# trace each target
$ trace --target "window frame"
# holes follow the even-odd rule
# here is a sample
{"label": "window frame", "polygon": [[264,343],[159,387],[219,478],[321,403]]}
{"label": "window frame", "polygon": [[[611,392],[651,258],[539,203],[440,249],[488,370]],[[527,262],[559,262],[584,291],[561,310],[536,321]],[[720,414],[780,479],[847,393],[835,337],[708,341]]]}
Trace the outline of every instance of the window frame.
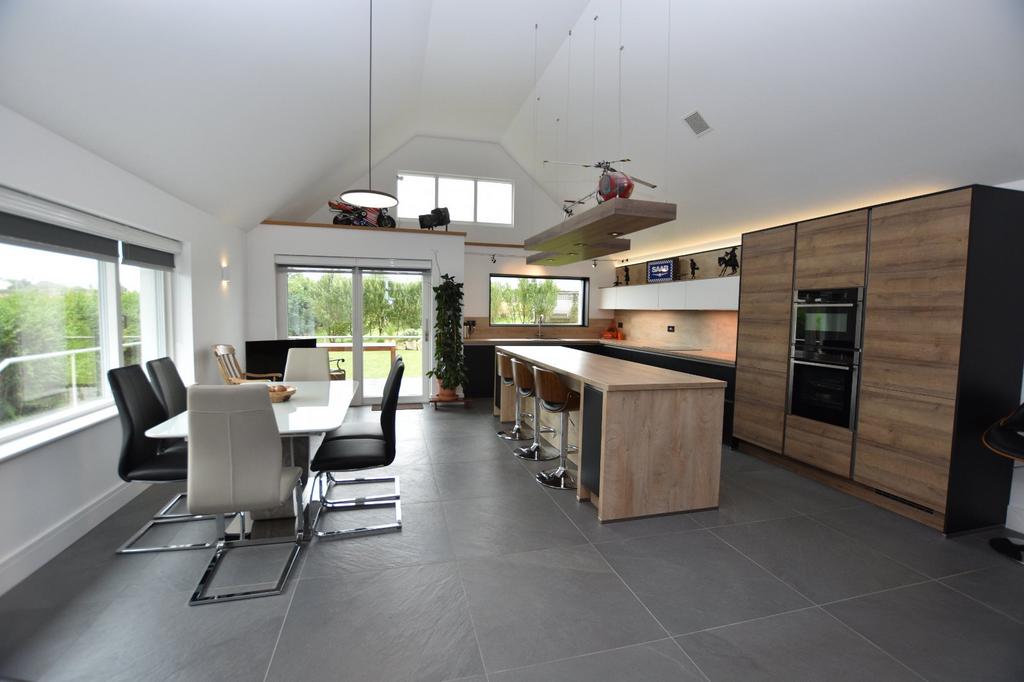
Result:
{"label": "window frame", "polygon": [[[117,414],[108,414],[114,404],[106,374],[111,369],[125,366],[120,268],[122,264],[120,257],[115,263],[96,258],[97,280],[99,367],[99,397],[83,405],[63,407],[34,415],[0,427],[0,461],[16,456]],[[154,331],[160,354],[170,356],[173,345],[173,311],[171,271],[135,265],[131,267],[154,271],[158,279],[155,293],[159,312]],[[54,252],[44,248],[17,243],[16,246],[43,252]]]}
{"label": "window frame", "polygon": [[[473,226],[507,228],[515,228],[515,213],[516,185],[515,181],[510,179],[479,176],[461,175],[446,173],[411,171],[397,171],[396,176],[396,197],[398,193],[397,183],[406,175],[432,178],[434,186],[434,208],[439,206],[439,179],[466,180],[473,180],[473,221],[462,221],[452,220],[450,224],[461,226]],[[479,190],[479,184],[481,182],[508,184],[511,188],[510,207],[510,222],[506,223],[484,222],[478,220]],[[396,210],[396,219],[408,221],[416,221],[417,217],[399,217]]]}
{"label": "window frame", "polygon": [[582,283],[582,301],[580,307],[580,324],[553,324],[543,323],[538,326],[542,328],[582,328],[589,327],[589,309],[591,285],[589,277],[520,274],[514,273],[497,273],[493,272],[488,274],[488,323],[490,327],[520,328],[539,327],[534,323],[521,324],[511,323],[495,323],[491,317],[491,309],[492,281],[493,277],[545,280],[574,280]]}

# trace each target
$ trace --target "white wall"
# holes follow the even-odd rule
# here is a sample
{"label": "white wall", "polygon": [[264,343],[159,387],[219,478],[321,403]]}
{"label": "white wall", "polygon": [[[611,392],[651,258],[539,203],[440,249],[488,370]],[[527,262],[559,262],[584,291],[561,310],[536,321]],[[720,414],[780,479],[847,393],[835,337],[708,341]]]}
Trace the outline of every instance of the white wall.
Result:
{"label": "white wall", "polygon": [[[597,269],[592,267],[592,260],[564,266],[552,267],[526,264],[524,251],[519,249],[467,246],[465,260],[466,287],[465,292],[465,316],[487,317],[489,313],[489,274],[494,273],[528,275],[590,277],[591,293],[589,303],[589,314],[592,319],[613,317],[615,312],[601,309],[598,304],[598,288],[612,286],[614,279],[614,264],[608,260],[599,260]],[[489,261],[491,253],[495,255],[497,262],[493,264]]]}
{"label": "white wall", "polygon": [[464,238],[460,236],[444,236],[433,234],[412,234],[403,232],[371,231],[267,225],[260,225],[247,234],[247,272],[246,283],[247,339],[278,339],[275,259],[277,255],[317,256],[326,257],[436,260],[433,274],[434,282],[438,281],[440,274],[449,274],[459,281],[464,281]]}
{"label": "white wall", "polygon": [[[182,241],[185,245],[174,276],[175,358],[186,378],[196,377],[203,382],[218,382],[218,375],[208,349],[214,342],[242,343],[245,313],[239,284],[244,280],[244,239],[241,231],[217,220],[0,105],[1,184],[37,196]],[[114,418],[0,463],[0,592],[7,590],[142,489],[142,485],[127,486],[116,475],[121,429]],[[234,282],[222,287],[220,280],[220,261],[230,263]]]}
{"label": "white wall", "polygon": [[[397,174],[401,171],[459,175],[512,180],[515,184],[514,227],[486,227],[463,223],[453,223],[449,229],[467,232],[467,241],[506,243],[522,243],[525,238],[560,221],[562,215],[559,207],[506,152],[500,144],[488,142],[419,136],[411,139],[373,168],[374,188],[395,194],[397,190]],[[331,222],[333,216],[328,209],[326,202],[348,187],[339,187],[333,195],[324,197],[323,206],[306,220],[312,222]],[[401,226],[418,227],[418,222],[414,219],[402,221]],[[365,175],[351,186],[362,187],[366,185],[367,179]]]}

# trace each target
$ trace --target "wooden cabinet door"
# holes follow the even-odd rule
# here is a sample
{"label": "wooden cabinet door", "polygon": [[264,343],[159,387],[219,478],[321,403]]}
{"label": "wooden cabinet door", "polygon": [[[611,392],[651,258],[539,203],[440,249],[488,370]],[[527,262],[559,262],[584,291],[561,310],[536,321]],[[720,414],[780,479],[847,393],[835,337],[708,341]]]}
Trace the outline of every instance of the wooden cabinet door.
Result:
{"label": "wooden cabinet door", "polygon": [[868,209],[859,210],[799,223],[796,228],[795,289],[851,288],[864,286],[868,223]]}
{"label": "wooden cabinet door", "polygon": [[969,188],[876,207],[872,209],[867,293],[866,297],[862,365],[862,383],[867,386],[954,399],[956,392],[970,219],[971,192]]}
{"label": "wooden cabinet door", "polygon": [[955,405],[954,400],[863,386],[861,391],[857,433],[857,445],[854,466],[854,480],[899,496],[940,512],[945,511],[953,433]]}
{"label": "wooden cabinet door", "polygon": [[778,453],[782,452],[785,415],[792,302],[795,227],[791,225],[747,234],[743,237],[737,353],[737,370],[733,432],[736,437],[756,444]]}

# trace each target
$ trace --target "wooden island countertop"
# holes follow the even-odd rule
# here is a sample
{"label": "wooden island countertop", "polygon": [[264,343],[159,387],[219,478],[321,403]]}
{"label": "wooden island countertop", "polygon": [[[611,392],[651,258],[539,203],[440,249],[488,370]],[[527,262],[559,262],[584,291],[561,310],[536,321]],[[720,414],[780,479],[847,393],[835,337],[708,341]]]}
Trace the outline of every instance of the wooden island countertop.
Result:
{"label": "wooden island countertop", "polygon": [[496,350],[564,375],[570,376],[605,392],[618,391],[640,391],[682,389],[725,388],[726,383],[719,380],[604,356],[561,346],[497,346]]}
{"label": "wooden island countertop", "polygon": [[[591,501],[597,509],[598,519],[602,522],[662,514],[710,509],[718,506],[722,428],[726,382],[560,346],[501,345],[494,350],[559,374],[565,386],[581,393],[580,409],[568,414],[568,440],[578,447],[569,457],[578,470],[577,499]],[[511,385],[500,382],[493,409],[502,423],[514,420],[517,394]],[[557,417],[539,408],[536,424],[558,428]],[[546,432],[538,435],[545,446],[556,447],[557,439]]]}

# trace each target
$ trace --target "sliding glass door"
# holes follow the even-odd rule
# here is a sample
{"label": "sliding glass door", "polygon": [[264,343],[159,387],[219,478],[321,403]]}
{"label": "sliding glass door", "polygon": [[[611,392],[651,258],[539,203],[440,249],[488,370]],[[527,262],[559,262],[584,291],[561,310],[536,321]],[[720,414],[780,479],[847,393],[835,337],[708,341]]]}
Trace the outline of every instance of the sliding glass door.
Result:
{"label": "sliding glass door", "polygon": [[395,358],[401,355],[406,367],[399,398],[406,402],[423,402],[427,397],[427,384],[424,369],[427,365],[427,336],[424,331],[429,328],[430,272],[390,269],[299,267],[281,268],[282,298],[287,310],[282,310],[281,320],[286,319],[288,338],[316,337],[318,347],[328,347],[333,377],[359,381],[356,404],[376,404],[380,402],[388,373]]}

